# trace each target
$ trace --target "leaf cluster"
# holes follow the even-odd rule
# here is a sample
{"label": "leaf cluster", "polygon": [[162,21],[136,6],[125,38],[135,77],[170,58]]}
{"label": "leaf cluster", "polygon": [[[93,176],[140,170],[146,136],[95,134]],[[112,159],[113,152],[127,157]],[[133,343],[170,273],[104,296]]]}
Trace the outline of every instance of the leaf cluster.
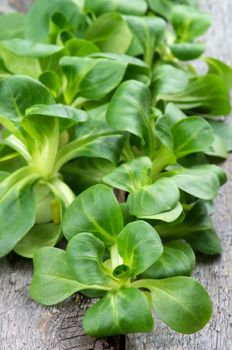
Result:
{"label": "leaf cluster", "polygon": [[[215,58],[205,57],[202,36],[211,25],[210,16],[200,10],[194,0],[74,0],[36,0],[27,15],[16,13],[0,15],[0,122],[2,126],[0,145],[0,258],[13,251],[26,258],[33,258],[35,270],[30,291],[32,298],[46,305],[57,304],[77,292],[101,299],[88,310],[84,318],[84,328],[91,336],[104,336],[137,332],[150,332],[153,328],[152,308],[160,319],[173,329],[183,333],[192,333],[201,329],[209,320],[212,310],[210,299],[203,286],[190,277],[195,265],[195,254],[199,252],[208,255],[220,254],[222,250],[219,238],[211,220],[213,202],[226,179],[226,174],[218,164],[232,149],[232,131],[221,117],[229,114],[231,110],[229,94],[232,87],[232,68]],[[202,60],[208,69],[203,75],[191,64],[194,59]],[[54,248],[63,238],[67,241],[67,249]]]}

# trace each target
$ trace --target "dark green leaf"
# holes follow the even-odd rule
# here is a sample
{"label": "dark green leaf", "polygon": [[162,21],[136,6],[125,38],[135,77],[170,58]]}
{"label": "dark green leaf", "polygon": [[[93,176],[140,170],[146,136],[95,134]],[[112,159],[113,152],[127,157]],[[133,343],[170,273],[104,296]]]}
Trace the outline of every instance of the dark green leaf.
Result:
{"label": "dark green leaf", "polygon": [[102,98],[111,91],[118,86],[122,79],[126,70],[126,64],[122,62],[104,59],[98,59],[83,57],[63,57],[60,62],[63,71],[67,79],[67,87],[65,93],[66,98],[67,102],[71,103],[77,96],[81,96],[87,98],[96,100]]}
{"label": "dark green leaf", "polygon": [[222,250],[221,244],[208,213],[207,207],[203,201],[198,201],[192,208],[188,213],[185,218],[183,222],[178,224],[163,224],[155,227],[162,238],[171,240],[176,239],[184,239],[189,242],[193,249],[202,253],[209,255],[220,254]]}
{"label": "dark green leaf", "polygon": [[152,163],[148,157],[139,157],[129,162],[121,164],[120,166],[105,176],[101,179],[107,184],[113,187],[129,192],[133,192],[139,189],[149,183],[148,171],[152,168]]}
{"label": "dark green leaf", "polygon": [[203,119],[199,117],[191,117],[181,120],[174,125],[171,130],[174,140],[174,151],[177,159],[185,156],[192,153],[201,152],[207,149],[213,142],[214,137],[212,129],[208,123],[208,122]]}
{"label": "dark green leaf", "polygon": [[143,278],[159,279],[162,278],[173,277],[178,275],[183,276],[190,276],[195,265],[195,256],[191,248],[188,244],[183,241],[172,241],[164,245],[164,251],[161,257],[151,266],[143,274]]}
{"label": "dark green leaf", "polygon": [[51,247],[55,245],[59,240],[61,232],[61,229],[60,225],[56,225],[52,223],[47,223],[45,224],[38,224],[34,225],[21,241],[20,240],[14,248],[15,252],[20,255],[27,258],[32,258],[35,253],[40,249],[44,247]]}
{"label": "dark green leaf", "polygon": [[91,232],[103,241],[107,245],[109,246],[115,243],[117,234],[123,229],[123,219],[120,207],[111,189],[105,185],[96,185],[81,193],[74,201],[65,213],[63,230],[66,238],[69,240],[74,236],[82,232]]}
{"label": "dark green leaf", "polygon": [[26,109],[36,104],[50,104],[54,103],[53,99],[50,94],[46,87],[39,82],[28,77],[20,76],[11,76],[13,77],[8,77],[0,81],[0,114],[4,115],[9,119],[15,121],[20,121],[24,117]]}
{"label": "dark green leaf", "polygon": [[219,182],[218,177],[216,173],[214,173],[214,166],[207,165],[209,166],[201,166],[189,168],[177,168],[172,171],[165,173],[165,176],[171,176],[172,179],[180,189],[196,197],[207,200],[214,199],[218,192],[220,183]]}
{"label": "dark green leaf", "polygon": [[163,65],[159,65],[154,69],[153,73],[152,82],[152,91],[157,100],[162,99],[163,94],[164,95],[175,94],[181,91],[185,90],[188,85],[189,80],[187,74],[182,70],[171,65],[165,64],[161,64]]}
{"label": "dark green leaf", "polygon": [[99,15],[106,12],[114,12],[114,11],[126,14],[142,15],[145,14],[147,7],[146,1],[144,0],[134,0],[133,3],[129,0],[100,0],[94,1],[90,0],[86,0],[85,2],[85,6],[88,11],[92,11],[93,12],[97,15]]}
{"label": "dark green leaf", "polygon": [[191,41],[198,37],[202,35],[207,31],[211,24],[211,17],[207,14],[202,11],[202,10],[187,6],[182,5],[178,6],[173,6],[171,16],[171,22],[173,26],[176,33],[178,39],[182,41]]}
{"label": "dark green leaf", "polygon": [[26,110],[26,116],[37,115],[50,117],[54,117],[63,119],[70,120],[76,123],[83,122],[87,121],[88,117],[88,115],[85,111],[68,106],[60,104],[55,104],[45,105],[41,104],[39,105],[35,105]]}
{"label": "dark green leaf", "polygon": [[110,271],[103,263],[103,257],[105,249],[103,242],[90,233],[80,233],[76,236],[72,238],[68,244],[66,252],[69,265],[76,279],[80,282],[89,285],[107,285],[113,282],[112,278],[110,275]]}
{"label": "dark green leaf", "polygon": [[177,205],[179,198],[179,192],[177,187],[173,181],[169,179],[160,179],[151,185],[145,186],[141,189],[133,193],[129,194],[128,198],[128,202],[130,214],[134,215],[138,217],[149,216],[162,213],[173,209]]}
{"label": "dark green leaf", "polygon": [[91,336],[100,337],[112,335],[151,331],[153,327],[153,321],[147,297],[140,291],[134,288],[122,288],[117,291],[109,293],[101,300],[86,312],[83,322],[86,333]]}
{"label": "dark green leaf", "polygon": [[166,25],[164,20],[160,18],[152,16],[141,17],[135,16],[125,16],[129,26],[135,38],[140,45],[142,49],[142,53],[144,53],[144,61],[151,67],[155,50],[160,42],[163,38],[165,33]]}
{"label": "dark green leaf", "polygon": [[126,52],[130,45],[132,40],[132,34],[124,18],[120,14],[116,13],[107,13],[97,18],[93,23],[88,29],[86,33],[86,39],[94,43],[101,51],[105,52],[109,52],[121,54],[126,53]]}
{"label": "dark green leaf", "polygon": [[231,109],[230,104],[229,95],[227,87],[221,77],[212,74],[208,74],[204,76],[191,79],[187,87],[178,93],[170,94],[162,94],[158,98],[167,102],[172,102],[176,104],[180,109],[185,110],[191,110],[195,109],[203,114],[209,114],[213,116],[218,116],[225,115],[229,114]]}
{"label": "dark green leaf", "polygon": [[130,267],[132,277],[139,275],[159,259],[163,251],[163,247],[160,238],[158,234],[153,227],[144,221],[137,221],[130,223],[122,230],[118,236],[118,245],[119,253],[123,260],[124,264]]}
{"label": "dark green leaf", "polygon": [[158,220],[166,222],[172,222],[178,219],[183,211],[183,209],[182,205],[178,202],[174,208],[168,211],[162,212],[158,214],[152,215],[143,215],[142,218],[146,220]]}
{"label": "dark green leaf", "polygon": [[9,253],[14,247],[26,234],[30,230],[33,225],[35,221],[35,201],[32,187],[28,183],[24,183],[20,184],[20,182],[10,190],[0,201],[0,257],[1,257]]}
{"label": "dark green leaf", "polygon": [[151,290],[153,299],[153,304],[155,312],[160,319],[170,327],[178,332],[186,334],[190,334],[198,331],[204,327],[211,317],[212,313],[212,306],[210,298],[207,292],[201,284],[192,278],[186,277],[173,277],[162,280],[148,280],[150,285],[146,286]]}
{"label": "dark green leaf", "polygon": [[203,54],[204,52],[204,44],[200,43],[175,43],[170,46],[171,51],[174,56],[183,61],[192,60],[197,58]]}
{"label": "dark green leaf", "polygon": [[34,262],[34,267],[35,271],[32,279],[32,283],[30,287],[30,294],[33,299],[40,303],[47,305],[52,305],[60,302],[64,300],[76,292],[80,290],[84,287],[81,283],[77,282],[68,265],[65,251],[55,248],[45,247],[47,248],[43,248],[36,253],[33,260]]}
{"label": "dark green leaf", "polygon": [[39,76],[39,81],[47,87],[51,93],[53,97],[57,97],[61,88],[62,84],[62,82],[60,78],[55,72],[48,70],[47,70]]}
{"label": "dark green leaf", "polygon": [[106,117],[109,123],[114,129],[119,130],[127,131],[145,140],[149,137],[150,131],[149,119],[150,113],[150,107],[151,99],[150,92],[148,88],[145,84],[132,80],[122,83],[116,91],[110,103],[108,108]]}
{"label": "dark green leaf", "polygon": [[[79,193],[89,187],[97,184],[102,182],[102,178],[103,178],[105,174],[111,173],[116,167],[109,161],[105,159],[97,158],[86,158],[82,157],[82,158],[77,159],[72,162],[65,165],[62,169],[62,174],[64,177],[66,183],[73,189],[75,193]],[[78,183],[76,180],[78,177]]]}
{"label": "dark green leaf", "polygon": [[63,27],[63,23],[59,23],[59,21],[62,17],[62,21],[78,33],[78,31],[82,32],[82,30],[84,23],[84,16],[81,12],[81,10],[75,2],[71,0],[54,0],[51,2],[44,0],[38,0],[32,6],[28,16],[27,34],[27,38],[33,41],[40,42],[46,42],[48,38],[50,23],[52,17],[58,28],[59,26]]}
{"label": "dark green leaf", "polygon": [[205,60],[207,64],[209,69],[208,72],[211,74],[216,74],[220,76],[225,82],[228,88],[228,89],[232,89],[232,68],[228,65],[221,61],[217,59],[209,57],[207,57],[203,59]]}

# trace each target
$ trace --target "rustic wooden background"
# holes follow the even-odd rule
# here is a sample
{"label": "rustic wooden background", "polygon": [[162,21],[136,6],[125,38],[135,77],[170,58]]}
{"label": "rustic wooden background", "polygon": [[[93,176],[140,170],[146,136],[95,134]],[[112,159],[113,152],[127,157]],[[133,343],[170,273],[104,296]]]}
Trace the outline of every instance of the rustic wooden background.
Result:
{"label": "rustic wooden background", "polygon": [[[220,258],[202,261],[198,265],[194,274],[208,289],[213,300],[214,308],[214,315],[212,321],[200,332],[194,335],[186,336],[180,335],[170,330],[162,323],[157,321],[154,333],[130,335],[131,336],[96,340],[85,335],[82,326],[82,316],[89,303],[87,299],[70,300],[60,306],[48,307],[39,306],[30,299],[27,291],[31,276],[32,270],[31,262],[12,255],[0,260],[0,350],[7,350],[108,350],[219,350],[232,350],[232,344],[232,156],[224,165],[229,177],[229,181],[223,188],[216,202],[214,221],[222,240],[224,251]],[[201,6],[213,15],[214,25],[206,37],[207,49],[207,54],[219,58],[232,65],[232,0],[201,0]],[[23,11],[27,9],[31,0],[0,0],[0,10],[10,11],[14,8]]]}

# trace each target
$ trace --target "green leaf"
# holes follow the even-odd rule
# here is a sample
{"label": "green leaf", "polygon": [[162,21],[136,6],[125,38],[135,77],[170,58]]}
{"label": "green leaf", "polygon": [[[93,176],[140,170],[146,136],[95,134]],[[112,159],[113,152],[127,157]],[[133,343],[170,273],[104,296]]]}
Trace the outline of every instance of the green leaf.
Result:
{"label": "green leaf", "polygon": [[26,75],[31,77],[37,79],[41,73],[41,69],[40,64],[38,59],[31,57],[25,57],[19,56],[12,52],[12,51],[8,50],[3,47],[0,47],[0,54],[5,66],[10,73],[20,75]]}
{"label": "green leaf", "polygon": [[165,113],[164,115],[167,119],[168,121],[168,125],[171,127],[176,123],[181,120],[186,118],[187,117],[176,105],[172,103],[168,103],[165,109]]}
{"label": "green leaf", "polygon": [[173,6],[171,16],[171,22],[176,33],[178,39],[182,41],[191,41],[200,36],[204,34],[209,28],[211,24],[211,16],[193,7],[181,5],[177,6]]}
{"label": "green leaf", "polygon": [[142,53],[144,53],[144,60],[150,67],[152,64],[155,51],[158,45],[164,37],[165,32],[166,28],[166,24],[164,20],[160,18],[152,16],[141,17],[135,16],[125,16],[129,26],[135,38],[142,48]]}
{"label": "green leaf", "polygon": [[179,192],[177,187],[173,181],[169,179],[160,179],[151,185],[145,186],[141,189],[133,193],[129,194],[128,198],[128,202],[130,214],[134,215],[138,217],[145,217],[157,214],[171,210],[177,205],[179,198]]}
{"label": "green leaf", "polygon": [[104,182],[112,187],[120,189],[129,192],[134,192],[149,183],[148,171],[152,168],[152,163],[148,157],[140,157],[130,161],[122,164],[111,172],[103,177],[102,179]]}
{"label": "green leaf", "polygon": [[126,69],[125,79],[128,80],[134,79],[145,83],[150,83],[150,67],[142,60],[135,57],[132,57],[127,54],[128,55],[101,52],[101,53],[92,54],[91,57],[96,58],[102,58],[114,60],[121,62],[127,65],[127,71]]}
{"label": "green leaf", "polygon": [[156,279],[171,277],[178,276],[189,276],[192,272],[195,265],[195,256],[191,248],[188,244],[183,241],[172,241],[165,244],[163,253],[159,259],[143,273],[143,278],[147,278]]}
{"label": "green leaf", "polygon": [[15,12],[16,13],[5,14],[1,14],[0,19],[0,40],[5,40],[13,38],[19,38],[24,36],[25,29],[26,25],[26,17],[24,14]]}
{"label": "green leaf", "polygon": [[232,151],[232,128],[227,124],[222,121],[210,120],[209,123],[211,126],[215,134],[221,139],[225,146],[227,151],[230,152]]}
{"label": "green leaf", "polygon": [[50,94],[46,87],[39,82],[35,80],[28,77],[20,76],[12,76],[4,79],[0,81],[0,113],[9,119],[13,121],[20,121],[24,117],[26,109],[36,104],[50,104],[54,103],[53,99]]}
{"label": "green leaf", "polygon": [[51,305],[56,304],[64,300],[76,292],[80,290],[84,287],[81,283],[77,282],[68,265],[65,251],[55,248],[46,247],[39,250],[34,256],[34,273],[29,291],[32,298],[38,302],[45,305]]}
{"label": "green leaf", "polygon": [[70,56],[74,56],[81,57],[87,56],[99,52],[99,50],[97,46],[91,42],[83,39],[79,39],[75,38],[76,39],[71,39],[66,42],[65,44],[65,48],[68,52]]}
{"label": "green leaf", "polygon": [[106,13],[97,18],[88,29],[86,33],[86,39],[89,41],[94,43],[101,51],[121,54],[125,54],[130,45],[133,37],[131,32],[124,18],[118,13]]}
{"label": "green leaf", "polygon": [[178,168],[172,171],[165,173],[165,176],[171,176],[172,179],[180,189],[192,195],[201,199],[210,200],[215,198],[218,193],[220,184],[216,173],[214,173],[214,165],[208,165],[207,167],[201,166],[189,168]]}
{"label": "green leaf", "polygon": [[140,291],[134,288],[122,288],[117,291],[109,293],[87,311],[84,317],[83,323],[86,333],[91,336],[97,337],[101,337],[120,334],[124,334],[140,332],[150,332],[153,328],[153,321],[147,297]]}
{"label": "green leaf", "polygon": [[226,84],[228,88],[228,89],[232,89],[232,69],[230,66],[219,60],[211,57],[207,57],[203,60],[207,63],[208,67],[208,73],[210,74],[214,74],[218,75],[223,79]]}
{"label": "green leaf", "polygon": [[77,33],[82,32],[84,23],[84,16],[81,12],[81,10],[78,6],[77,3],[71,0],[53,0],[52,2],[48,2],[45,0],[37,0],[32,6],[28,15],[27,31],[26,35],[28,39],[37,42],[47,42],[48,37],[50,30],[51,18],[55,16],[59,18],[62,14],[62,20],[71,28]]}
{"label": "green leaf", "polygon": [[26,234],[30,230],[33,225],[35,221],[35,202],[33,190],[30,184],[24,182],[22,183],[18,182],[0,201],[0,257],[1,257],[9,253],[14,247]]}
{"label": "green leaf", "polygon": [[227,149],[225,144],[224,142],[218,135],[214,134],[214,140],[210,147],[207,150],[206,149],[204,153],[210,156],[225,159],[227,159],[228,155]]}
{"label": "green leaf", "polygon": [[[91,158],[93,159],[87,158],[82,157],[75,160],[65,165],[62,169],[62,174],[66,183],[72,188],[75,193],[79,193],[91,186],[95,185],[102,182],[104,175],[109,173],[115,169],[115,166],[109,161],[105,159],[97,158]],[[76,180],[78,177],[78,183]]]}
{"label": "green leaf", "polygon": [[153,227],[144,221],[135,221],[125,226],[118,236],[118,245],[119,253],[123,260],[124,264],[130,267],[132,277],[139,275],[159,259],[163,251],[163,247],[160,238],[158,234]]}
{"label": "green leaf", "polygon": [[122,79],[126,70],[126,63],[103,59],[97,59],[86,57],[63,57],[60,62],[61,67],[67,79],[67,86],[65,92],[66,99],[70,104],[78,96],[96,100],[102,98],[118,86]]}
{"label": "green leaf", "polygon": [[89,285],[107,285],[113,282],[112,276],[110,276],[110,271],[103,263],[103,256],[105,251],[105,247],[102,241],[95,237],[93,234],[84,232],[85,233],[80,233],[72,238],[68,244],[66,252],[67,256],[68,263],[76,279],[80,282]]}
{"label": "green leaf", "polygon": [[190,80],[188,86],[180,92],[172,94],[163,94],[159,96],[159,99],[168,102],[172,102],[176,104],[180,109],[185,110],[196,110],[203,114],[208,114],[214,116],[218,116],[225,115],[229,114],[231,110],[228,90],[226,85],[222,78],[216,75],[212,74],[208,74],[201,77],[194,78]]}
{"label": "green leaf", "polygon": [[62,82],[59,76],[54,72],[50,70],[48,70],[44,72],[39,76],[39,81],[48,88],[53,97],[57,97],[61,88],[62,84]]}
{"label": "green leaf", "polygon": [[52,223],[46,223],[44,224],[35,224],[25,236],[17,244],[14,248],[14,250],[17,254],[27,258],[32,258],[35,253],[40,249],[44,247],[51,247],[55,245],[60,239],[61,229],[60,225],[56,225]]}
{"label": "green leaf", "polygon": [[165,115],[157,120],[155,127],[155,133],[161,144],[170,150],[173,150],[174,146],[174,141],[169,122],[168,118]]}
{"label": "green leaf", "polygon": [[185,119],[181,120],[174,125],[171,129],[174,141],[174,150],[176,158],[181,158],[187,155],[192,153],[201,152],[205,150],[212,144],[214,137],[212,129],[206,120],[199,117],[190,117]]}
{"label": "green leaf", "polygon": [[108,12],[119,12],[125,14],[144,15],[147,9],[147,5],[145,0],[134,0],[133,3],[129,0],[97,0],[99,1],[86,0],[85,2],[85,6],[88,11],[92,11],[93,12],[98,16],[103,13]]}
{"label": "green leaf", "polygon": [[113,245],[116,241],[117,234],[123,229],[123,219],[120,207],[111,189],[105,185],[96,185],[81,193],[74,201],[65,213],[63,229],[66,238],[69,240],[74,236],[82,232],[91,232],[104,242],[105,245],[109,246]]}
{"label": "green leaf", "polygon": [[118,130],[127,131],[139,137],[146,141],[150,134],[150,127],[149,123],[150,111],[150,107],[151,99],[150,92],[147,86],[143,83],[131,80],[132,81],[127,81],[121,84],[113,96],[108,108],[106,117],[109,123],[114,129]]}
{"label": "green leaf", "polygon": [[204,44],[200,43],[175,43],[170,46],[170,47],[172,54],[177,58],[182,61],[192,60],[197,58],[201,56],[204,52]]}
{"label": "green leaf", "polygon": [[172,222],[179,218],[182,212],[183,212],[183,208],[181,204],[178,202],[176,206],[172,209],[171,210],[159,213],[160,214],[150,215],[147,216],[145,215],[139,217],[146,220],[158,220],[166,222]]}
{"label": "green leaf", "polygon": [[0,45],[2,47],[17,55],[18,56],[26,57],[39,58],[46,57],[54,54],[57,53],[63,49],[61,46],[46,44],[39,43],[29,40],[17,38],[9,40],[3,40]]}
{"label": "green leaf", "polygon": [[161,64],[156,67],[153,72],[152,83],[152,91],[157,100],[162,99],[162,95],[176,94],[177,93],[181,91],[185,90],[188,85],[189,80],[187,74],[182,70],[171,65],[167,64]]}
{"label": "green leaf", "polygon": [[60,104],[42,105],[35,105],[26,110],[26,115],[29,116],[42,116],[59,118],[60,130],[62,131],[70,127],[75,124],[84,122],[88,120],[88,116],[87,112],[83,111],[83,110],[64,105]]}
{"label": "green leaf", "polygon": [[173,277],[162,280],[147,280],[150,282],[146,285],[152,291],[153,306],[158,317],[171,328],[180,333],[189,334],[197,332],[204,327],[211,317],[212,313],[212,304],[209,295],[202,285],[194,279],[187,277]]}
{"label": "green leaf", "polygon": [[158,225],[155,227],[158,232],[162,238],[171,240],[176,239],[185,239],[191,246],[194,250],[200,252],[204,254],[211,255],[220,254],[222,250],[221,244],[208,213],[207,207],[203,201],[198,201],[193,206],[186,216],[183,222],[178,224],[166,224]]}
{"label": "green leaf", "polygon": [[159,15],[170,20],[170,17],[173,5],[173,2],[169,0],[148,0],[148,2],[150,9]]}
{"label": "green leaf", "polygon": [[115,132],[106,121],[105,117],[107,105],[101,105],[101,106],[88,111],[88,121],[77,126],[75,133],[75,139],[71,142],[66,145],[58,152],[56,166],[57,164],[57,172],[65,164],[69,161],[73,159],[78,157],[101,158],[106,159],[113,163],[117,163],[120,157],[124,141],[124,135],[122,135],[118,132]]}

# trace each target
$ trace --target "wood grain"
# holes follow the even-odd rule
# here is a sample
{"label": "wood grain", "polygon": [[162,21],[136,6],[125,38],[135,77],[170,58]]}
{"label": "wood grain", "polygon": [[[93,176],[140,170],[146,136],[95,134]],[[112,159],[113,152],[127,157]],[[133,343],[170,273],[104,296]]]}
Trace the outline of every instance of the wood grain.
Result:
{"label": "wood grain", "polygon": [[[216,227],[222,240],[222,244],[224,249],[222,256],[211,261],[207,260],[199,262],[194,274],[195,277],[203,283],[208,290],[212,298],[214,306],[214,314],[211,322],[207,325],[205,329],[193,335],[188,336],[180,335],[169,329],[163,324],[157,321],[155,326],[156,330],[150,334],[131,335],[127,337],[126,346],[126,350],[232,350],[232,155],[224,165],[229,177],[229,181],[223,188],[216,202],[214,221]],[[213,26],[207,35],[206,40],[206,51],[207,55],[217,57],[223,60],[229,64],[232,64],[232,0],[226,0],[220,1],[216,0],[201,0],[201,4],[203,8],[213,15]]]}
{"label": "wood grain", "polygon": [[[120,342],[118,338],[96,340],[85,335],[82,326],[82,316],[89,305],[90,301],[81,297],[75,301],[72,297],[66,303],[53,307],[39,306],[30,299],[27,292],[32,272],[32,265],[30,261],[17,257],[13,254],[0,261],[0,350],[61,350],[65,349],[82,350],[124,350],[124,342]],[[201,261],[194,274],[208,289],[212,297],[214,305],[214,316],[211,322],[203,331],[191,336],[183,336],[171,331],[160,322],[156,322],[156,330],[150,334],[129,335],[126,339],[126,350],[232,350],[232,309],[231,305],[232,285],[232,160],[231,156],[224,166],[228,173],[230,179],[228,183],[222,190],[217,200],[214,221],[222,240],[224,251],[222,257],[211,261]],[[214,15],[214,25],[207,37],[207,54],[223,59],[228,63],[232,64],[232,0],[201,0],[202,6]],[[9,4],[20,10],[24,10],[30,0],[10,0]],[[0,0],[0,7],[7,4],[7,1]]]}

